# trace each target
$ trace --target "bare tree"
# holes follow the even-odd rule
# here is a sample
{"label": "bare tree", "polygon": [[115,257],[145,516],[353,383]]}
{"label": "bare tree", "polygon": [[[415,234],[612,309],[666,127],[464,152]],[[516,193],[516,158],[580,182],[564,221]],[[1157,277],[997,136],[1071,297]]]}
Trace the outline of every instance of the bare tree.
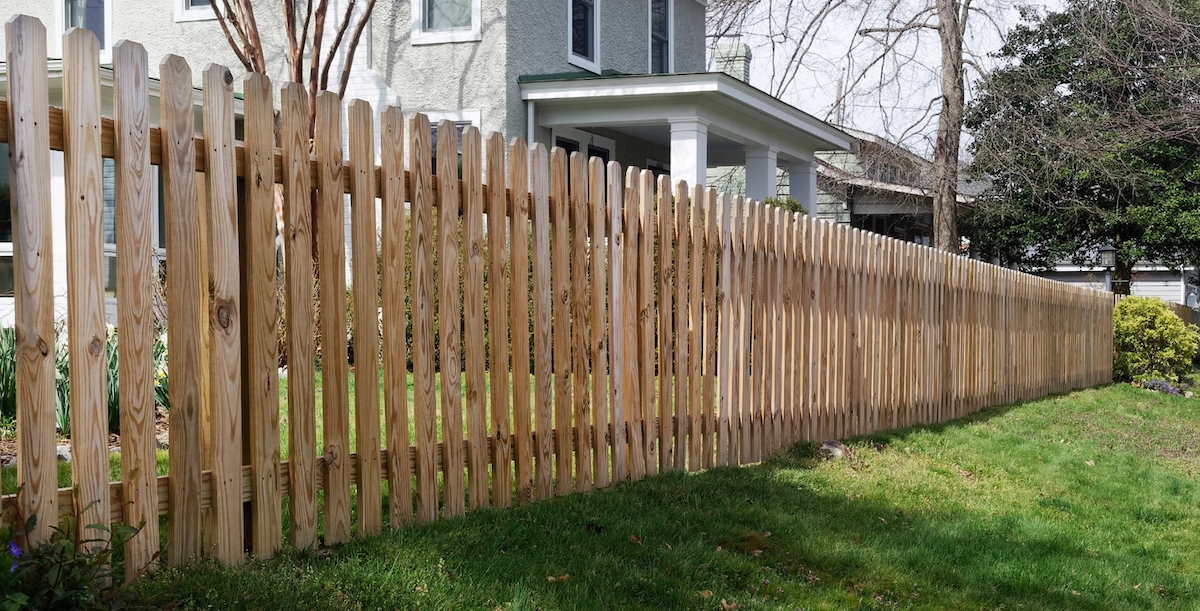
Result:
{"label": "bare tree", "polygon": [[[769,59],[768,92],[785,99],[816,101],[812,90],[824,95],[827,120],[861,125],[869,131],[883,131],[883,135],[899,145],[933,153],[932,180],[935,248],[956,252],[959,247],[956,219],[958,174],[968,69],[981,75],[986,45],[998,40],[1001,27],[995,17],[997,7],[981,8],[969,0],[711,0],[708,11],[708,32],[714,45],[723,37],[739,35],[754,48],[756,56]],[[971,23],[980,23],[979,34],[968,28]]]}
{"label": "bare tree", "polygon": [[[348,0],[344,12],[338,20],[333,41],[326,47],[323,40],[327,18],[339,16],[330,14],[330,0],[306,0],[301,8],[295,0],[281,0],[282,21],[286,44],[286,79],[304,84],[308,95],[308,132],[311,140],[314,129],[317,92],[329,89],[330,72],[337,62],[339,49],[344,51],[336,92],[343,98],[351,72],[355,53],[375,5],[375,0],[368,0],[355,21],[354,14],[358,0]],[[212,0],[211,5],[227,41],[248,72],[266,73],[267,69],[262,38],[251,0]],[[317,259],[316,250],[318,232],[315,196],[312,200],[311,225],[314,263]],[[282,210],[277,192],[277,220],[282,223]],[[344,50],[341,44],[348,31],[351,36]]]}

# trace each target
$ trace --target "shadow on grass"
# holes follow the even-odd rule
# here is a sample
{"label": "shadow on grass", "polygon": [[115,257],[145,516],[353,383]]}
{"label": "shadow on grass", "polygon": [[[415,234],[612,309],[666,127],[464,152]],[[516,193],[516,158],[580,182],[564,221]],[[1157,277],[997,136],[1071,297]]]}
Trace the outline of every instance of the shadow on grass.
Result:
{"label": "shadow on grass", "polygon": [[[670,473],[596,492],[568,496],[513,509],[476,511],[463,518],[391,531],[331,550],[295,552],[233,570],[208,565],[197,571],[165,571],[147,587],[158,590],[175,585],[184,607],[245,608],[615,609],[721,609],[722,598],[742,608],[1117,609],[1187,607],[1197,577],[1170,565],[1170,554],[1151,548],[1131,557],[1123,546],[1107,544],[1106,533],[1064,525],[1062,507],[1051,505],[1003,507],[1008,499],[996,493],[994,510],[967,510],[959,499],[945,499],[899,482],[862,486],[849,463],[817,464],[811,444],[800,444],[779,458],[748,468],[719,468],[697,474]],[[981,412],[962,422],[906,430],[939,431],[1003,414],[1019,405]],[[870,439],[899,440],[909,433],[898,431]]]}

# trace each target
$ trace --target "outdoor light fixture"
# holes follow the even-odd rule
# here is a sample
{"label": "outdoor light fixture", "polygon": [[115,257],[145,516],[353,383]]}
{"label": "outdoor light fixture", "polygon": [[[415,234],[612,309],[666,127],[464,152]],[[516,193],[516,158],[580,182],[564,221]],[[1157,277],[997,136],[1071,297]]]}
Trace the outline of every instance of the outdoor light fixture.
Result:
{"label": "outdoor light fixture", "polygon": [[1117,249],[1110,244],[1107,244],[1098,250],[1100,266],[1110,270],[1116,266],[1116,261]]}

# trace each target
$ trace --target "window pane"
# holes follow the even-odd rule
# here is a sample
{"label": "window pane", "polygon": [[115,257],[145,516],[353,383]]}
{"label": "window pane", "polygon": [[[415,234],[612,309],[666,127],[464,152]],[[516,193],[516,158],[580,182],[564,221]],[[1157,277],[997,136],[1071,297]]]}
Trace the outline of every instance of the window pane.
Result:
{"label": "window pane", "polygon": [[668,7],[667,0],[653,0],[651,6],[651,30],[652,34],[666,38],[668,35]]}
{"label": "window pane", "polygon": [[587,152],[588,158],[597,157],[606,165],[611,159],[611,152],[607,149],[589,144]]}
{"label": "window pane", "polygon": [[652,73],[666,73],[669,71],[667,45],[666,41],[662,41],[654,38],[651,42],[651,69]]}
{"label": "window pane", "polygon": [[64,20],[66,28],[79,27],[90,30],[98,37],[100,49],[106,48],[105,33],[104,4],[105,0],[64,0]]}
{"label": "window pane", "polygon": [[580,151],[580,143],[572,139],[565,138],[560,136],[555,138],[555,146],[564,149],[568,156],[572,153]]}
{"label": "window pane", "polygon": [[464,28],[471,28],[471,6],[472,0],[424,0],[426,8],[426,17],[425,30],[440,30]]}
{"label": "window pane", "polygon": [[210,0],[187,0],[187,5],[189,8],[193,8],[210,7]]}
{"label": "window pane", "polygon": [[9,178],[9,170],[8,147],[7,143],[0,143],[0,242],[12,242],[12,231]]}
{"label": "window pane", "polygon": [[116,244],[115,231],[115,162],[111,159],[105,157],[102,162],[103,231],[105,244]]}
{"label": "window pane", "polygon": [[0,256],[0,296],[5,297],[12,297],[14,294],[13,258],[9,256]]}
{"label": "window pane", "polygon": [[572,53],[587,60],[594,60],[594,41],[592,40],[594,20],[594,7],[592,2],[588,0],[572,0]]}

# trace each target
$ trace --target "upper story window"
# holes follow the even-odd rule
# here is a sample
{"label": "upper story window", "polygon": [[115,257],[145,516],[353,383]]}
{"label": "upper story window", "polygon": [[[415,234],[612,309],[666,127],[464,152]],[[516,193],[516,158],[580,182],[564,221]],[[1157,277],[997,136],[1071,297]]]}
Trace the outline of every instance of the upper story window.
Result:
{"label": "upper story window", "polygon": [[176,22],[186,21],[215,20],[216,18],[212,7],[211,0],[175,0],[175,18]]}
{"label": "upper story window", "polygon": [[570,21],[568,33],[568,59],[570,63],[594,72],[599,72],[599,0],[571,0]]}
{"label": "upper story window", "polygon": [[654,73],[672,73],[671,33],[670,0],[650,0],[650,63],[649,72]]}
{"label": "upper story window", "polygon": [[481,40],[481,0],[412,0],[412,44],[431,44],[451,42],[476,41]]}
{"label": "upper story window", "polygon": [[97,36],[100,50],[108,50],[111,44],[108,34],[110,18],[108,11],[108,0],[63,0],[63,32],[73,27],[78,27],[92,31]]}

